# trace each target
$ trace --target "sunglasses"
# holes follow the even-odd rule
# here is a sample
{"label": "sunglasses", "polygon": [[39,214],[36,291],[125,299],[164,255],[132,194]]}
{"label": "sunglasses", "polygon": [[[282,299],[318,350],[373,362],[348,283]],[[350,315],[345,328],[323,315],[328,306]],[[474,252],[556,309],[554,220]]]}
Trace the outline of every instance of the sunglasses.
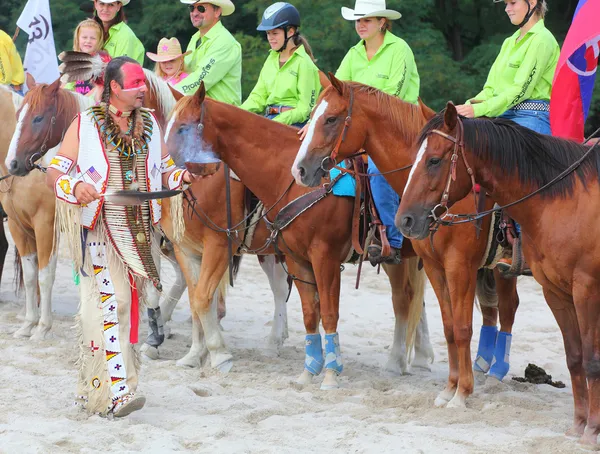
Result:
{"label": "sunglasses", "polygon": [[196,8],[199,13],[203,13],[206,11],[206,7],[202,5],[188,5],[189,12],[192,13],[196,10]]}

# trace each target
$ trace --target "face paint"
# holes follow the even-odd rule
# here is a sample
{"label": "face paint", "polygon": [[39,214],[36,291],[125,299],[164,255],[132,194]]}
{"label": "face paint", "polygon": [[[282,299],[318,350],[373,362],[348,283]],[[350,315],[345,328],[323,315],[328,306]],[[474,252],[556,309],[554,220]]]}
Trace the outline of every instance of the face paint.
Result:
{"label": "face paint", "polygon": [[146,87],[145,82],[145,75],[141,66],[137,64],[131,63],[125,63],[121,68],[123,75],[123,91],[128,91],[139,90]]}

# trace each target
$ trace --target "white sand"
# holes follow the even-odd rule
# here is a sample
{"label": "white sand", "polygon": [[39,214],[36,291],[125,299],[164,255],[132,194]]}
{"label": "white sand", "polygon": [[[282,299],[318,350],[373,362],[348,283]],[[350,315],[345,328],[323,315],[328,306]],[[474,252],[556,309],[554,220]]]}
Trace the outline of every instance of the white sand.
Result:
{"label": "white sand", "polygon": [[[120,421],[87,416],[72,406],[76,374],[74,363],[77,354],[72,317],[77,305],[77,291],[72,281],[69,260],[59,259],[54,295],[54,322],[51,339],[43,343],[11,338],[20,323],[16,317],[23,303],[12,292],[12,249],[7,260],[0,296],[0,453],[44,452],[168,452],[192,450],[199,452],[332,452],[475,453],[572,452],[579,450],[577,443],[562,436],[572,422],[572,396],[560,333],[535,281],[525,277],[519,284],[521,302],[514,329],[511,372],[501,385],[478,385],[465,410],[433,408],[433,400],[447,382],[447,354],[438,304],[430,287],[426,302],[432,341],[436,356],[431,372],[417,371],[412,376],[390,377],[382,374],[393,333],[393,313],[386,278],[366,265],[360,290],[353,290],[356,268],[350,266],[344,271],[339,332],[346,367],[341,377],[342,389],[322,392],[318,382],[301,390],[293,383],[302,370],[304,332],[299,298],[295,290],[288,304],[290,336],[278,358],[269,354],[266,344],[273,307],[269,286],[255,258],[245,256],[236,285],[227,298],[227,316],[223,321],[225,338],[234,355],[234,369],[226,376],[209,369],[179,369],[174,362],[187,352],[190,340],[189,309],[186,296],[174,314],[173,335],[161,350],[162,359],[142,365],[140,390],[147,396],[146,408]],[[509,378],[522,375],[529,361],[542,367],[557,380],[563,380],[568,388],[558,390],[547,385],[520,384]],[[472,348],[476,348],[481,316],[476,312]],[[166,286],[174,279],[169,265],[164,265]],[[145,339],[145,323],[140,338]]]}

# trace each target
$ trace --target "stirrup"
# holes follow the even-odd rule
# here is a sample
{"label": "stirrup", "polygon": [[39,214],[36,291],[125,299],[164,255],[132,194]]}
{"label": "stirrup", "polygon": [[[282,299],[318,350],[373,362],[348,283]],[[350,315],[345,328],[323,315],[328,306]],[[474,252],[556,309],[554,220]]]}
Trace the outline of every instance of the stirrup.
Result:
{"label": "stirrup", "polygon": [[522,252],[521,239],[518,237],[514,239],[512,247],[512,260],[510,265],[506,262],[498,262],[497,267],[503,277],[507,278],[516,277],[521,275],[526,276],[532,276],[531,270],[525,267],[525,260]]}
{"label": "stirrup", "polygon": [[372,266],[376,266],[383,263],[387,264],[396,265],[402,262],[401,250],[397,248],[390,246],[390,256],[381,256],[382,246],[378,244],[372,244],[368,246],[368,259]]}

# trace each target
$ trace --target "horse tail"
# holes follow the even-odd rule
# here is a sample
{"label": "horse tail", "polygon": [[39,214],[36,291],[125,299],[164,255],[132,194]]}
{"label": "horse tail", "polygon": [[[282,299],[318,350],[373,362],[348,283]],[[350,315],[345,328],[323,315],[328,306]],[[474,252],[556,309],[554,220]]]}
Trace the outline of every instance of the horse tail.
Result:
{"label": "horse tail", "polygon": [[242,259],[243,255],[234,255],[232,258],[232,272],[234,279],[236,278],[239,271],[239,269]]}
{"label": "horse tail", "polygon": [[24,288],[23,272],[21,258],[21,257],[15,245],[14,275],[15,294],[19,295]]}
{"label": "horse tail", "polygon": [[496,290],[496,285],[493,270],[486,268],[478,269],[476,285],[476,295],[481,307],[498,307],[498,296]]}
{"label": "horse tail", "polygon": [[425,291],[426,278],[424,270],[419,265],[421,259],[418,257],[411,257],[405,261],[408,274],[408,280],[409,288],[412,289],[412,295],[409,307],[408,316],[408,322],[406,336],[406,351],[410,360],[411,359],[417,331],[423,310]]}

